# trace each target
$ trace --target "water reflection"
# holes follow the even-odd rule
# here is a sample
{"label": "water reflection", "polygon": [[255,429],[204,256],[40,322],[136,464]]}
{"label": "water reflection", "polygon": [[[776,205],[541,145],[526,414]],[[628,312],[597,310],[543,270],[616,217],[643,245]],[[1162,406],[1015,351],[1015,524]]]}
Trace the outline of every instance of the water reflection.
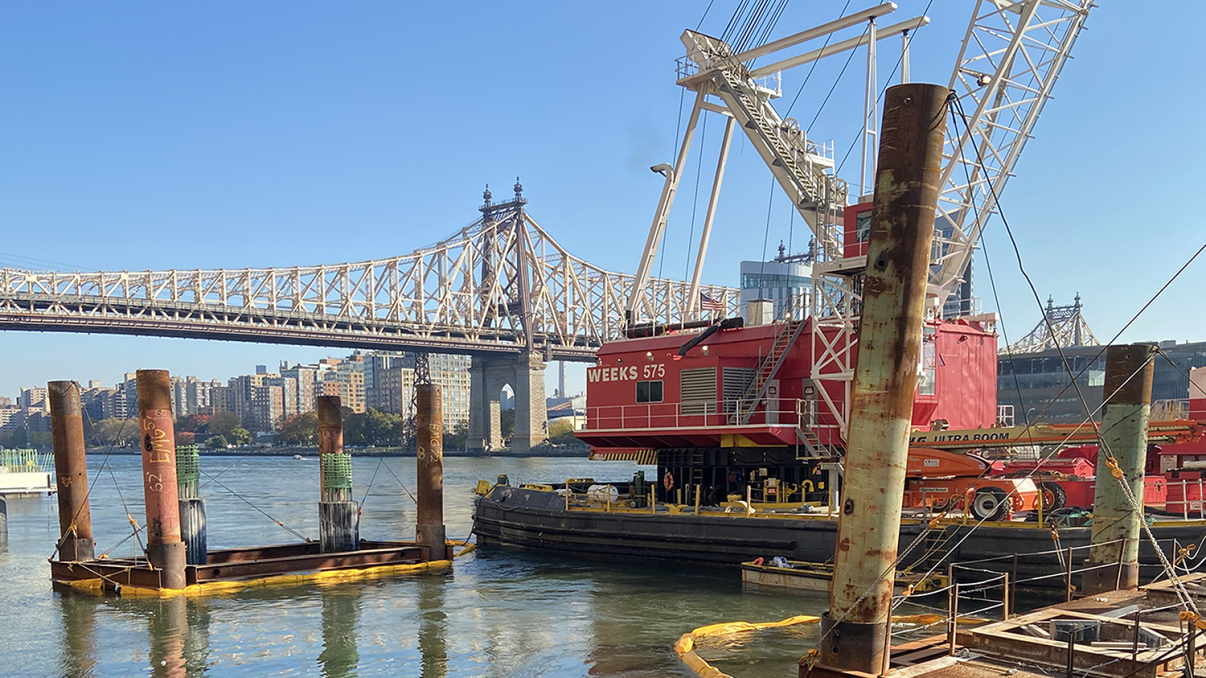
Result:
{"label": "water reflection", "polygon": [[138,665],[149,664],[149,675],[158,678],[180,678],[205,676],[210,665],[209,611],[207,602],[180,597],[152,600],[125,600],[95,597],[79,593],[63,592],[58,596],[62,638],[56,674],[70,678],[92,678],[110,673],[100,668],[127,654],[128,643],[111,644],[113,635],[124,636],[126,632],[147,638],[146,650],[133,653]]}
{"label": "water reflection", "polygon": [[94,678],[97,664],[94,614],[91,609],[84,610],[82,605],[73,605],[65,603],[60,608],[62,621],[63,641],[59,661],[59,674],[71,678]]}
{"label": "water reflection", "polygon": [[324,588],[321,595],[322,603],[321,621],[323,645],[323,649],[317,658],[324,678],[349,678],[357,676],[357,667],[360,659],[357,644],[357,629],[360,619],[360,586],[349,586]]}
{"label": "water reflection", "polygon": [[188,663],[186,657],[186,643],[190,630],[188,620],[188,601],[183,595],[158,601],[158,605],[152,609],[149,618],[151,675],[155,678],[186,678],[188,674]]}
{"label": "water reflection", "polygon": [[442,578],[424,577],[419,583],[418,605],[421,616],[418,643],[422,658],[422,678],[444,678],[447,674],[448,657],[445,638],[447,619],[444,594],[445,582]]}

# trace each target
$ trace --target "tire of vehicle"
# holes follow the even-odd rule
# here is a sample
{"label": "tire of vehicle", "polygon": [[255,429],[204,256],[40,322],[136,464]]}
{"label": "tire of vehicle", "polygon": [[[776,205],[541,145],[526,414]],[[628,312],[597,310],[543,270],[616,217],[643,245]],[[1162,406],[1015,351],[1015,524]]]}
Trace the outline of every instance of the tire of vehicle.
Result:
{"label": "tire of vehicle", "polygon": [[1037,485],[1042,503],[1043,511],[1046,512],[1057,510],[1065,507],[1067,503],[1067,494],[1063,487],[1057,483],[1051,482],[1041,482]]}
{"label": "tire of vehicle", "polygon": [[998,488],[980,488],[975,494],[971,504],[971,512],[979,520],[993,521],[1001,518],[1008,512],[1009,506],[1006,492]]}

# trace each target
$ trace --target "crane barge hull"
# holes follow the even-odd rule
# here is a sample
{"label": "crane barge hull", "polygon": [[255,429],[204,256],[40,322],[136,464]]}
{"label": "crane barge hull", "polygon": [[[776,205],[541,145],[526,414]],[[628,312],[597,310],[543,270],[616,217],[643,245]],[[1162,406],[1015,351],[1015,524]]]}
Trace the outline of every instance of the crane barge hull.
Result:
{"label": "crane barge hull", "polygon": [[[690,565],[735,566],[760,558],[783,557],[790,561],[821,563],[831,560],[836,546],[837,517],[816,516],[671,513],[665,509],[590,508],[565,506],[565,499],[556,492],[498,485],[476,500],[474,532],[480,545],[552,552],[568,556],[618,561],[653,560]],[[1091,526],[1066,527],[1056,530],[1033,523],[982,523],[948,520],[932,526],[925,518],[904,518],[900,532],[900,549],[907,552],[898,565],[898,570],[945,569],[945,563],[985,560],[985,568],[1011,572],[1024,589],[1051,592],[1065,589],[1069,553],[1076,568],[1081,568],[1091,540]],[[1206,523],[1200,520],[1155,520],[1150,527],[1165,557],[1174,562],[1183,548],[1198,545],[1206,535]],[[1145,583],[1156,580],[1163,570],[1151,541],[1140,540],[1140,576]]]}

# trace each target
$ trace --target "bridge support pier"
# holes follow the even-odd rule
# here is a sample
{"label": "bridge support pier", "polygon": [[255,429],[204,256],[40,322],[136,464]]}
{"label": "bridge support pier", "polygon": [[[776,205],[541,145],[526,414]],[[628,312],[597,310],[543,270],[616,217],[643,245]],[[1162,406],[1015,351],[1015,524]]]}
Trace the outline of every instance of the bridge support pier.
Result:
{"label": "bridge support pier", "polygon": [[515,395],[515,428],[510,447],[515,453],[525,454],[547,438],[547,414],[545,406],[544,361],[538,353],[526,353],[515,357],[473,357],[471,369],[470,415],[467,449],[478,454],[500,450],[504,445],[500,422],[500,396],[503,386],[510,384]]}

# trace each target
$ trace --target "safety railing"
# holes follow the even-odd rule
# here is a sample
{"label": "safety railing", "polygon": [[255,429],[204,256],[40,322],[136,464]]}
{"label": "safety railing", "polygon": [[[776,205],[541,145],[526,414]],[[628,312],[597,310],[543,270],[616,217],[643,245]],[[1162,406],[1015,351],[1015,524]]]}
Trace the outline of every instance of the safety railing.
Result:
{"label": "safety railing", "polygon": [[0,469],[10,472],[42,472],[46,466],[46,455],[32,449],[5,449],[0,451]]}
{"label": "safety railing", "polygon": [[1190,419],[1190,403],[1189,399],[1161,399],[1159,400],[1154,400],[1151,405],[1151,413],[1149,419],[1153,421],[1167,421],[1185,419]]}
{"label": "safety railing", "polygon": [[[1019,588],[1049,587],[1045,584],[1055,579],[1063,584],[1064,601],[1071,601],[1077,589],[1076,578],[1094,570],[1117,569],[1121,573],[1121,561],[1075,567],[1076,552],[1118,544],[1124,540],[1117,540],[1100,544],[1063,547],[1021,554],[1010,554],[953,562],[945,566],[946,581],[944,586],[916,592],[908,589],[894,598],[894,608],[906,602],[912,608],[933,614],[933,619],[921,626],[912,626],[893,631],[893,637],[917,639],[924,630],[945,626],[951,653],[955,651],[955,637],[959,624],[981,623],[991,620],[1008,620],[1017,610],[1016,595]],[[1174,540],[1168,540],[1175,554],[1179,548]],[[1037,561],[1037,567],[1027,567],[1027,561]],[[1194,552],[1193,548],[1180,550],[1182,554]],[[923,579],[939,567],[933,566]],[[1206,561],[1204,556],[1194,567]]]}
{"label": "safety railing", "polygon": [[[690,401],[683,403],[657,403],[587,407],[587,430],[631,429],[640,428],[739,427],[733,415],[738,411],[739,399],[710,401]],[[800,399],[769,399],[756,412],[748,425],[793,426],[803,425],[825,426],[824,416],[814,417],[808,401]]]}

